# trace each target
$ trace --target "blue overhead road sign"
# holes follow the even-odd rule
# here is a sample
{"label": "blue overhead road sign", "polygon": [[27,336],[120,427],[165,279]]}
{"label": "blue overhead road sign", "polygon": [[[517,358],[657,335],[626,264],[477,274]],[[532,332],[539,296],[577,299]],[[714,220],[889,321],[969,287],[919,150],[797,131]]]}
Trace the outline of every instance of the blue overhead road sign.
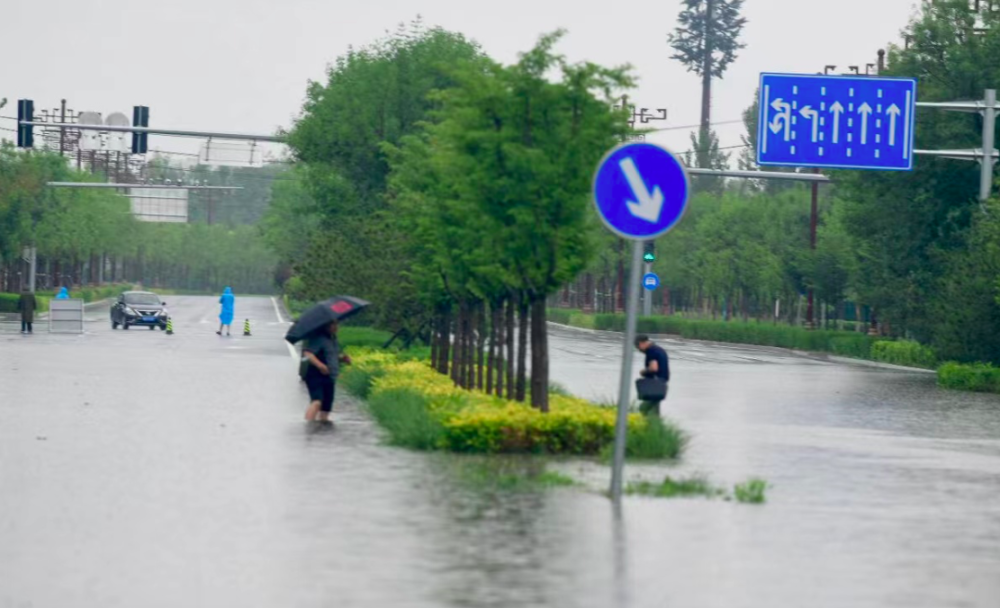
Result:
{"label": "blue overhead road sign", "polygon": [[642,142],[624,144],[612,149],[599,164],[594,181],[594,198],[598,213],[610,230],[625,238],[636,240],[652,239],[667,232],[677,224],[686,210],[690,188],[686,168],[669,150],[655,144]]}
{"label": "blue overhead road sign", "polygon": [[782,74],[763,73],[760,80],[757,164],[774,166],[855,169],[911,170],[913,166],[914,119],[916,103],[916,80],[895,78]]}

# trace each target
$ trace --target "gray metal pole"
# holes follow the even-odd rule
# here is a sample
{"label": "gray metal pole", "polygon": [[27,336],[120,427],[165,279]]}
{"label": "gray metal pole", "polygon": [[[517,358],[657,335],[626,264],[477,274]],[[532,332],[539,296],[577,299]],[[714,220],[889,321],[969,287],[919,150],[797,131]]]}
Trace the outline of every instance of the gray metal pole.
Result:
{"label": "gray metal pole", "polygon": [[981,162],[980,201],[985,203],[990,197],[992,192],[994,160],[993,156],[995,135],[996,107],[997,96],[995,89],[986,89],[985,94],[985,106],[983,112],[983,126],[982,135],[983,155]]}
{"label": "gray metal pole", "polygon": [[185,185],[148,184],[138,183],[117,183],[95,182],[46,182],[46,187],[63,188],[111,188],[171,190],[241,190],[245,187],[237,186],[207,186]]}
{"label": "gray metal pole", "polygon": [[92,125],[73,123],[48,123],[33,121],[19,121],[19,125],[53,128],[66,128],[74,130],[86,130],[104,132],[124,132],[154,134],[187,137],[202,137],[231,140],[266,141],[270,142],[283,143],[287,140],[285,136],[275,135],[217,132],[128,126]]}
{"label": "gray metal pole", "polygon": [[620,389],[611,484],[611,497],[616,503],[621,498],[623,482],[623,472],[627,432],[627,420],[631,394],[632,368],[638,306],[643,250],[642,241],[636,240],[633,243],[633,251],[626,307],[626,330],[624,339]]}
{"label": "gray metal pole", "polygon": [[[652,308],[653,290],[642,289],[643,297],[643,316],[651,316],[652,312]],[[644,263],[644,273],[647,274],[652,271],[652,263]]]}
{"label": "gray metal pole", "polygon": [[30,259],[29,276],[29,289],[33,294],[36,290],[37,262],[37,247],[31,246],[29,255]]}

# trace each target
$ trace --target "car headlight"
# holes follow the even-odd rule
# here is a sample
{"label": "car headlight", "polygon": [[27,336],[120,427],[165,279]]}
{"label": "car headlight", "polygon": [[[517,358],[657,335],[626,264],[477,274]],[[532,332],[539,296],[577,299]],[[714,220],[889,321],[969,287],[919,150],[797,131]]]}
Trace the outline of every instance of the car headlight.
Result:
{"label": "car headlight", "polygon": [[138,316],[138,314],[135,310],[131,308],[126,306],[124,309],[125,314],[132,316]]}
{"label": "car headlight", "polygon": [[158,316],[161,317],[165,318],[168,317],[168,311],[165,309],[158,311]]}

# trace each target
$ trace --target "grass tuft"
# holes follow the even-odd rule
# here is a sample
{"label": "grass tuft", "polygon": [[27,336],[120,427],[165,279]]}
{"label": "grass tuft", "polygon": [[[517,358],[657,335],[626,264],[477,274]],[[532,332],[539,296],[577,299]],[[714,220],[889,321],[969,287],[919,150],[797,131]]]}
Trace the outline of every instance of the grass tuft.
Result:
{"label": "grass tuft", "polygon": [[673,423],[656,416],[649,416],[647,420],[647,424],[636,431],[628,433],[626,444],[626,456],[635,459],[678,459],[689,441],[688,435]]}
{"label": "grass tuft", "polygon": [[763,504],[766,500],[765,492],[768,486],[765,480],[754,478],[740,484],[736,484],[734,488],[734,494],[737,501],[742,503],[757,504]]}
{"label": "grass tuft", "polygon": [[399,388],[381,391],[370,398],[367,406],[372,415],[388,432],[390,445],[420,450],[434,450],[440,448],[444,437],[444,427],[428,410],[427,398],[413,390]]}
{"label": "grass tuft", "polygon": [[645,481],[631,483],[627,485],[625,490],[627,494],[666,498],[690,496],[697,496],[716,497],[724,494],[724,490],[714,486],[703,477],[695,477],[675,480],[668,476],[659,484]]}

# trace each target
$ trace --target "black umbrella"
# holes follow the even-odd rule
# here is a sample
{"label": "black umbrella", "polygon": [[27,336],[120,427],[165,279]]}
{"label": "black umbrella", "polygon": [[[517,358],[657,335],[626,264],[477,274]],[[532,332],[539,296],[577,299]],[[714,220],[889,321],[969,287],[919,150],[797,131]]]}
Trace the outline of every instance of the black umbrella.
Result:
{"label": "black umbrella", "polygon": [[310,334],[324,327],[328,326],[331,322],[343,320],[356,314],[369,305],[369,302],[350,296],[337,296],[317,304],[305,311],[288,331],[285,338],[289,343],[294,344],[304,339]]}

